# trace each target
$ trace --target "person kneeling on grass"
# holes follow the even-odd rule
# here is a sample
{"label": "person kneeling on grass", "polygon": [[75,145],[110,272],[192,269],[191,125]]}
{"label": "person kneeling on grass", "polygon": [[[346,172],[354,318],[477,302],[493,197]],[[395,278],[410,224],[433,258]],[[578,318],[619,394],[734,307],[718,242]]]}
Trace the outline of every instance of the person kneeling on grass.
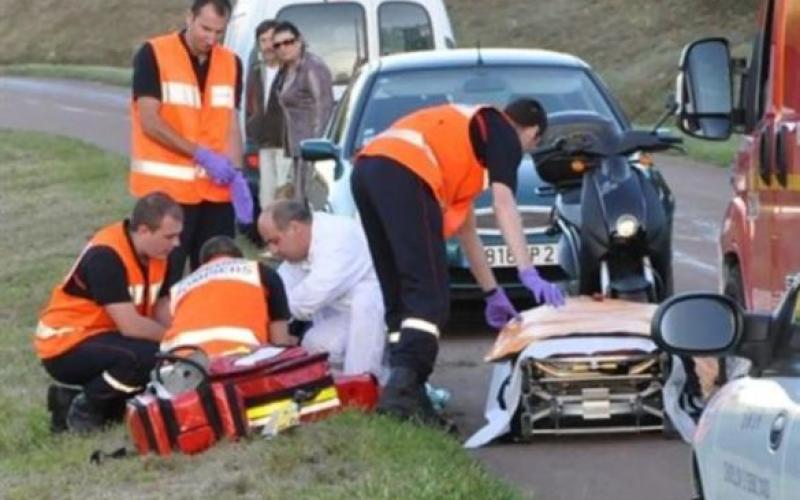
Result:
{"label": "person kneeling on grass", "polygon": [[51,414],[51,429],[55,432],[67,431],[86,432],[102,428],[111,420],[122,418],[125,400],[142,390],[148,379],[160,341],[169,322],[169,313],[167,292],[172,284],[179,280],[182,269],[173,262],[183,224],[182,208],[166,194],[155,192],[138,199],[130,219],[107,226],[92,237],[63,281],[54,288],[49,302],[40,316],[34,339],[35,349],[45,369],[56,381],[76,388],[52,385],[48,389],[48,409]]}
{"label": "person kneeling on grass", "polygon": [[296,345],[297,339],[289,335],[287,324],[289,313],[286,296],[280,276],[266,265],[243,258],[243,254],[232,239],[226,236],[217,236],[208,240],[200,250],[201,267],[172,287],[171,292],[172,323],[161,343],[161,351],[167,351],[184,347],[200,347],[210,358],[235,353],[248,353],[266,344],[281,345]]}

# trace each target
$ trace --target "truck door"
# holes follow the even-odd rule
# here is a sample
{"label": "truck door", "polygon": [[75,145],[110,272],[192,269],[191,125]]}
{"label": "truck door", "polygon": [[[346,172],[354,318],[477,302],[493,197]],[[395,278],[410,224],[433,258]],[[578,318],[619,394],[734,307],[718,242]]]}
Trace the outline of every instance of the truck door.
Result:
{"label": "truck door", "polygon": [[786,290],[788,277],[800,271],[800,247],[797,243],[797,235],[800,230],[800,132],[798,128],[800,124],[800,2],[784,1],[776,18],[781,20],[780,24],[776,23],[776,31],[774,35],[776,42],[775,55],[774,90],[777,109],[774,134],[774,202],[775,206],[774,215],[773,263],[772,288],[776,295]]}
{"label": "truck door", "polygon": [[752,55],[743,93],[743,106],[745,110],[745,136],[737,157],[734,180],[737,173],[746,177],[744,200],[747,216],[747,233],[742,242],[742,257],[746,260],[744,280],[753,310],[772,310],[774,306],[773,289],[774,236],[774,220],[775,189],[777,184],[774,173],[774,135],[776,110],[773,101],[774,96],[771,88],[773,69],[773,38],[774,0],[763,1],[759,17],[758,31],[754,42]]}

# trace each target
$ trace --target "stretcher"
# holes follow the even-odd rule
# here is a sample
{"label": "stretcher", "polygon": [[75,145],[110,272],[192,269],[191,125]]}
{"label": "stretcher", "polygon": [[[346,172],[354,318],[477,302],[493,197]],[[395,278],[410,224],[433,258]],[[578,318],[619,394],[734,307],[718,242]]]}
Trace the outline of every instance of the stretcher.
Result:
{"label": "stretcher", "polygon": [[670,430],[669,418],[665,418],[662,389],[671,363],[650,338],[650,324],[657,305],[613,299],[596,299],[589,297],[569,297],[565,306],[557,309],[545,306],[523,312],[520,321],[513,322],[501,331],[484,360],[495,364],[486,405],[487,424],[467,441],[467,447],[480,446],[508,432],[518,440],[529,440],[537,435],[551,435],[641,432]]}

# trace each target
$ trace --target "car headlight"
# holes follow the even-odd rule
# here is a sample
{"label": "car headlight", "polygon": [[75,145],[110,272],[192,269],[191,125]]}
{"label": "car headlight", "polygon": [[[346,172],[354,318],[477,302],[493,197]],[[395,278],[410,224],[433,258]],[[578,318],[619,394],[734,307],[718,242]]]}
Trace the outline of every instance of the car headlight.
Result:
{"label": "car headlight", "polygon": [[637,232],[639,228],[639,220],[633,215],[626,214],[619,217],[616,222],[615,227],[616,236],[625,239],[633,237]]}

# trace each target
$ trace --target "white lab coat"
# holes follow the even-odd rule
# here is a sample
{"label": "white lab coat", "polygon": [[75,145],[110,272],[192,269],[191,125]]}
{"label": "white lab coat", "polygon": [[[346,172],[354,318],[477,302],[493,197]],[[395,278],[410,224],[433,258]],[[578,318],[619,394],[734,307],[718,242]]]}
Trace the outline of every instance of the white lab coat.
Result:
{"label": "white lab coat", "polygon": [[315,211],[313,217],[309,252],[306,261],[294,263],[286,261],[279,266],[278,271],[285,285],[292,318],[314,322],[304,336],[302,345],[312,351],[329,351],[332,367],[346,374],[371,372],[383,382],[386,375],[384,356],[386,341],[383,300],[362,227],[355,219]]}

